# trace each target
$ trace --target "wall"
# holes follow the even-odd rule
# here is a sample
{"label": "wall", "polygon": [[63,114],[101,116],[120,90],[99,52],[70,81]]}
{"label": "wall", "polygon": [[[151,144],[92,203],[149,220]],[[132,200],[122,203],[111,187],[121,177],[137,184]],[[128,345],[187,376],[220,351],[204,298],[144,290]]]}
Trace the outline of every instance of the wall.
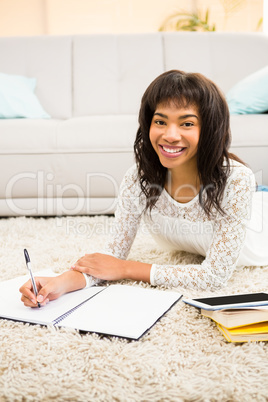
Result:
{"label": "wall", "polygon": [[46,14],[43,0],[0,0],[0,36],[34,35],[40,35],[45,33],[47,29],[46,26]]}
{"label": "wall", "polygon": [[[263,11],[263,0],[0,0],[0,36],[36,35],[45,34],[57,35],[72,34],[103,33],[156,32],[166,17],[177,11],[189,11],[199,8],[204,14],[206,9],[210,7],[210,22],[215,23],[218,31],[226,30],[231,31],[255,31]],[[226,18],[223,6],[224,1],[226,5],[231,3],[241,3],[240,7]]]}

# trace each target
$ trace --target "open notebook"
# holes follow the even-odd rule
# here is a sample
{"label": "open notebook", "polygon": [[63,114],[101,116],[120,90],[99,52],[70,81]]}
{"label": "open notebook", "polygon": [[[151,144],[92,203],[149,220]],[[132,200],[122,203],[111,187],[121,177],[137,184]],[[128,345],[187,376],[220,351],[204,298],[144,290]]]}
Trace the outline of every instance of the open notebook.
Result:
{"label": "open notebook", "polygon": [[[149,330],[175,303],[179,301],[182,295],[173,291],[168,291],[124,285],[96,286],[69,293],[54,301],[49,302],[46,306],[39,308],[33,308],[25,307],[20,299],[21,295],[19,291],[20,286],[28,280],[30,276],[27,275],[3,282],[0,282],[0,318],[15,320],[34,324],[47,325],[51,325],[74,328],[78,330],[122,337],[137,340]],[[55,276],[54,272],[47,270],[34,275],[37,276]]]}

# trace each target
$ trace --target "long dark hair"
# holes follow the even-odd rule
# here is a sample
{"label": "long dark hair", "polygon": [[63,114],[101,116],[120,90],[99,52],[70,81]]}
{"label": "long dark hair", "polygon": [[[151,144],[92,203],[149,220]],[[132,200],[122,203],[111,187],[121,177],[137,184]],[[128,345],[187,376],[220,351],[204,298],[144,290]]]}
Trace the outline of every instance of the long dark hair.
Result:
{"label": "long dark hair", "polygon": [[146,198],[146,205],[145,210],[151,211],[164,187],[168,168],[163,167],[149,139],[149,131],[154,112],[159,104],[172,102],[181,107],[195,106],[198,110],[201,120],[201,129],[197,153],[197,165],[201,186],[199,201],[207,215],[210,216],[213,207],[224,215],[221,203],[225,187],[230,171],[230,158],[240,161],[238,157],[228,152],[231,140],[229,111],[227,103],[222,93],[214,83],[201,74],[197,73],[188,73],[177,70],[171,70],[162,74],[151,83],[142,97],[139,115],[139,125],[134,146],[135,157],[138,171],[138,178],[142,191]]}

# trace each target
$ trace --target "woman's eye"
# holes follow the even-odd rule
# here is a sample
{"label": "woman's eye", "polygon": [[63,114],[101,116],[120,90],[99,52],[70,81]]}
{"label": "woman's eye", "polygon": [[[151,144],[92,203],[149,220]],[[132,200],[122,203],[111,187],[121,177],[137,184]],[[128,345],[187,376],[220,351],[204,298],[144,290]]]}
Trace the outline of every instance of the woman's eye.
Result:
{"label": "woman's eye", "polygon": [[189,127],[193,126],[193,123],[189,122],[186,122],[182,124],[184,125],[182,126]]}
{"label": "woman's eye", "polygon": [[157,120],[154,122],[158,125],[165,125],[165,122],[161,120]]}

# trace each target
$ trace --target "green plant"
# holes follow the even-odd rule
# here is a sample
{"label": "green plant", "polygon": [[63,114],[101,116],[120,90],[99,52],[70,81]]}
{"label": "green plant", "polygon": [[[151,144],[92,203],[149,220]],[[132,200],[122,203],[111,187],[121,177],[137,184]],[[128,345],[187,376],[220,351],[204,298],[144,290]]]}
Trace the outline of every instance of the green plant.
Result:
{"label": "green plant", "polygon": [[203,18],[201,11],[199,10],[193,13],[183,12],[179,12],[172,15],[167,18],[160,27],[158,31],[215,31],[216,29],[215,24],[209,26],[209,10],[207,9]]}

